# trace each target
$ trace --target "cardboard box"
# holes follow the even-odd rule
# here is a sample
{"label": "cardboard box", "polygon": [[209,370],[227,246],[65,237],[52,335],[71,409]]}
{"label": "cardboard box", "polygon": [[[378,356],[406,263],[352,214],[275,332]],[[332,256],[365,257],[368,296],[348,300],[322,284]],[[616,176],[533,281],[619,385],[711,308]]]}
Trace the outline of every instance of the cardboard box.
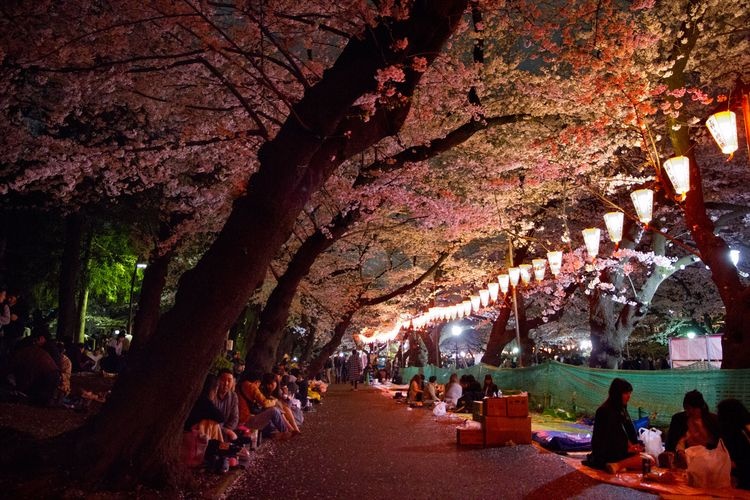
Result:
{"label": "cardboard box", "polygon": [[477,421],[481,421],[481,418],[484,413],[483,406],[483,402],[481,401],[474,401],[472,407],[472,416],[473,420]]}
{"label": "cardboard box", "polygon": [[484,415],[489,416],[507,416],[507,398],[501,397],[495,398],[484,398],[483,403]]}
{"label": "cardboard box", "polygon": [[457,444],[460,446],[484,446],[484,431],[480,428],[472,428],[456,427],[457,435]]}
{"label": "cardboard box", "polygon": [[507,413],[506,413],[508,417],[525,417],[529,415],[528,406],[528,397],[527,393],[522,395],[514,396],[510,396],[502,398],[502,399],[506,400],[507,408]]}
{"label": "cardboard box", "polygon": [[485,445],[490,446],[504,445],[511,440],[516,444],[531,444],[531,417],[495,417],[485,416],[483,423],[484,437]]}

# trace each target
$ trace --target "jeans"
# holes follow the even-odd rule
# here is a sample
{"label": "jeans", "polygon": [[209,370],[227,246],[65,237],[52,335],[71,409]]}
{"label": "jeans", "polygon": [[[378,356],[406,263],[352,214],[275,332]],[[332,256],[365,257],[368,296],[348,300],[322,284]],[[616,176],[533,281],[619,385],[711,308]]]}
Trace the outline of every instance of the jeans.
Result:
{"label": "jeans", "polygon": [[262,413],[256,415],[252,415],[246,425],[252,429],[257,429],[265,434],[275,431],[286,432],[289,430],[282,414],[278,407],[266,408]]}

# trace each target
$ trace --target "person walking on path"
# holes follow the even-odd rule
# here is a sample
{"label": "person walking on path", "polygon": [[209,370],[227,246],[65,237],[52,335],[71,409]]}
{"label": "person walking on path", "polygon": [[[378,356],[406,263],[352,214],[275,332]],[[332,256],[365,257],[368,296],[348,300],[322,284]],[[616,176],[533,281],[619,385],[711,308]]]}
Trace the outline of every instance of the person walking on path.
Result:
{"label": "person walking on path", "polygon": [[358,390],[357,386],[362,374],[362,366],[359,353],[356,348],[353,348],[351,354],[347,360],[347,364],[348,380],[351,382],[352,388],[354,391]]}

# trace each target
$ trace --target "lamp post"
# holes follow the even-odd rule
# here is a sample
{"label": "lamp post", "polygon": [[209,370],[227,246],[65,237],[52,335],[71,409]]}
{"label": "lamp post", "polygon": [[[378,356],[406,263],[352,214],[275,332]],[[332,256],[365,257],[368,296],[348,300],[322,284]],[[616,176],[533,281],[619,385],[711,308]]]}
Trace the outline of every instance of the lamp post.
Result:
{"label": "lamp post", "polygon": [[[520,349],[521,344],[520,335],[520,324],[518,315],[517,298],[516,290],[520,276],[520,269],[513,267],[513,247],[511,238],[508,236],[508,241],[509,251],[508,255],[509,273],[509,279],[512,286],[512,295],[513,309],[515,321],[516,341]],[[519,367],[523,366],[521,359],[519,355]]]}
{"label": "lamp post", "polygon": [[133,297],[137,274],[137,269],[145,269],[148,265],[144,263],[139,263],[137,259],[133,270],[131,278],[131,283],[129,297],[129,308],[127,326],[126,330],[128,335],[132,335],[133,311]]}
{"label": "lamp post", "polygon": [[463,329],[459,326],[455,324],[452,328],[451,332],[454,337],[455,347],[455,369],[458,369],[458,335],[459,337]]}

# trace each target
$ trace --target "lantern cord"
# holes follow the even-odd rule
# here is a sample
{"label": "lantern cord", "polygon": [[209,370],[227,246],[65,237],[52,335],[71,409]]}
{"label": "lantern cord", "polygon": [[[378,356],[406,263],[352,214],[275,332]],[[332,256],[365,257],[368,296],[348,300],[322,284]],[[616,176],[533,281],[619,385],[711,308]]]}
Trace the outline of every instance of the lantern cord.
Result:
{"label": "lantern cord", "polygon": [[[648,224],[643,224],[644,229],[654,232],[658,232],[666,239],[693,255],[702,259],[700,253],[694,248],[688,245],[682,241],[664,232],[662,232]],[[635,216],[628,212],[618,205],[611,201],[589,186],[585,188],[606,205],[613,207],[621,211],[631,220],[640,224],[640,220]]]}

